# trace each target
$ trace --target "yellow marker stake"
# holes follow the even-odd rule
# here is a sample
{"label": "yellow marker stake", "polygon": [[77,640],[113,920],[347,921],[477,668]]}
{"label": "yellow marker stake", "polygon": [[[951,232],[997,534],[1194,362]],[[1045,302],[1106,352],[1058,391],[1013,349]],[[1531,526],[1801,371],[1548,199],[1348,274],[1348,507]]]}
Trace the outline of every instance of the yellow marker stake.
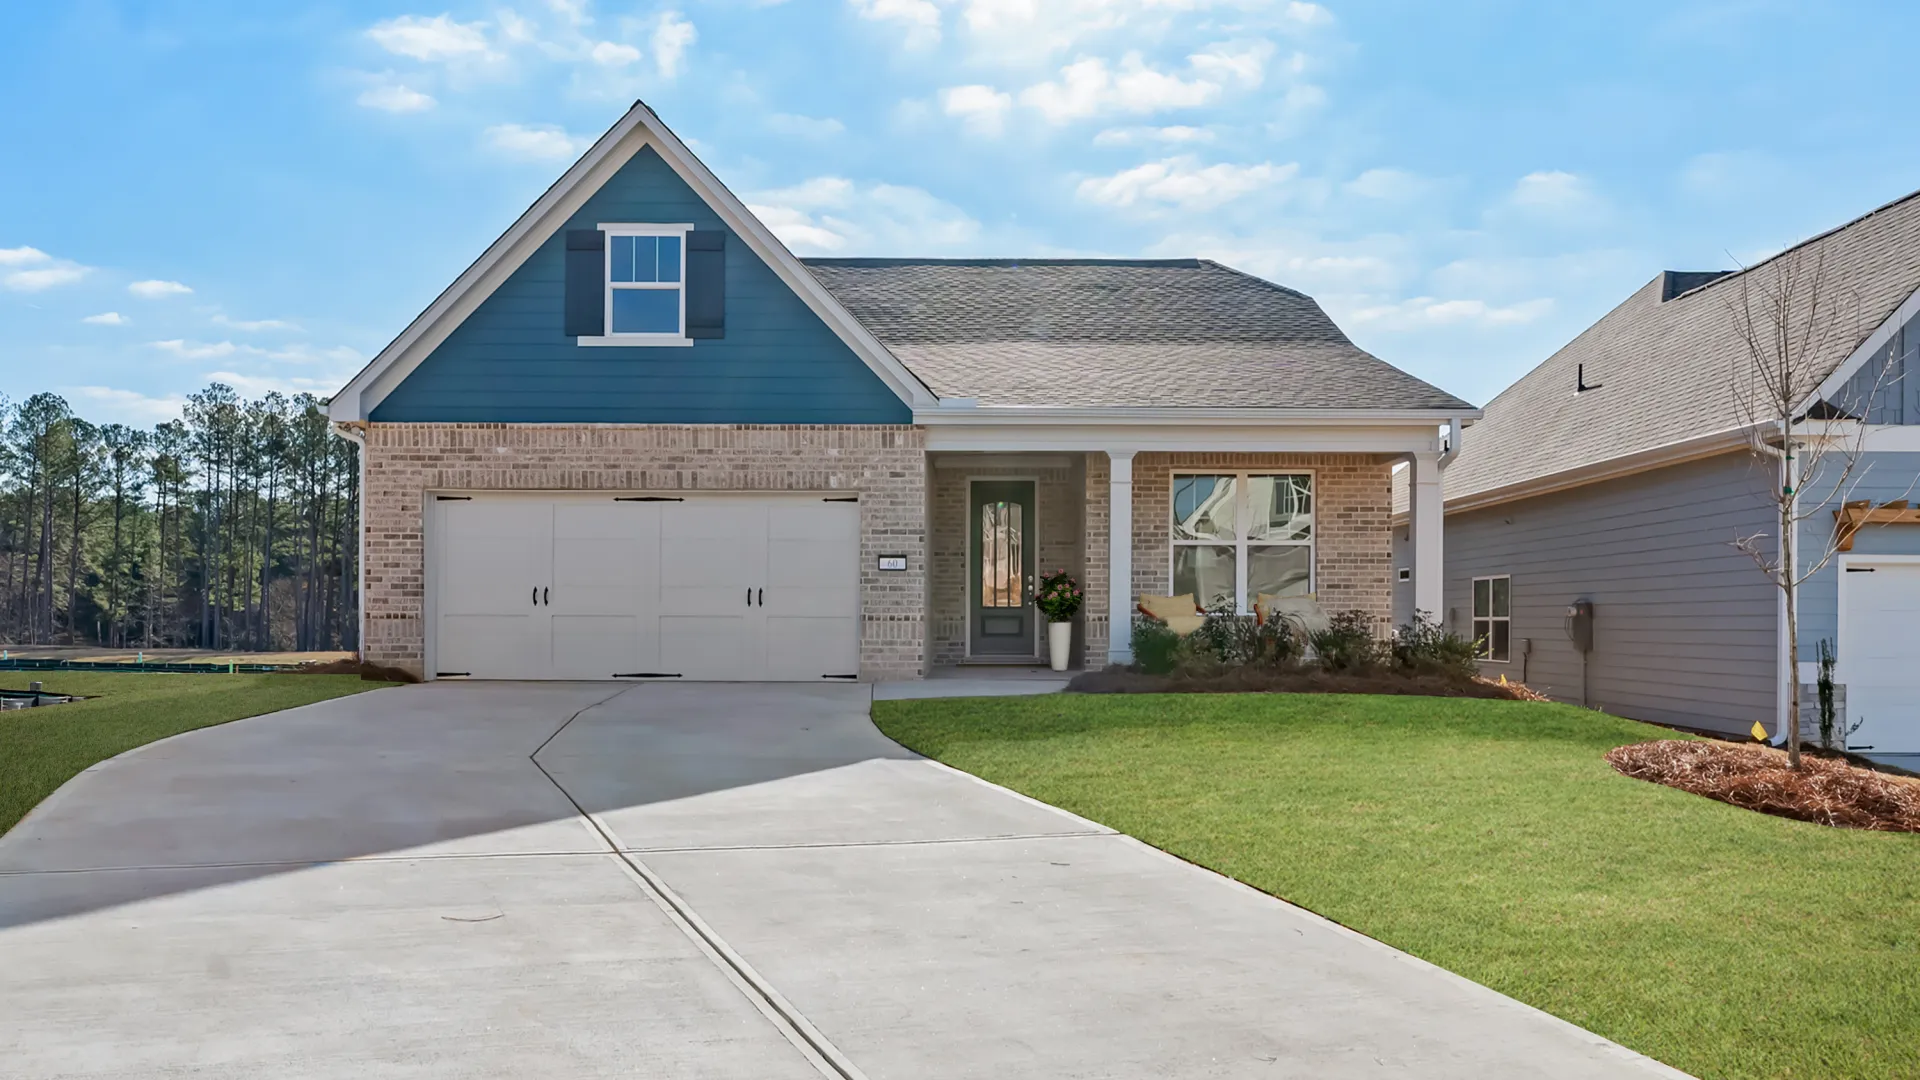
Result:
{"label": "yellow marker stake", "polygon": [[1760,722],[1756,721],[1751,729],[1751,733],[1756,740],[1764,742],[1768,740],[1767,732]]}

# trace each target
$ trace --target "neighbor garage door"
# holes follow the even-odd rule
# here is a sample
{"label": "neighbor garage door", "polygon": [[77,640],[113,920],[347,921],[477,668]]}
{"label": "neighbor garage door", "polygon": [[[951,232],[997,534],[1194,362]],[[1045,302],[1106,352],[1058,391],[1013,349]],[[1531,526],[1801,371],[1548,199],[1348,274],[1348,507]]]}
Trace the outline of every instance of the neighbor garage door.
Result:
{"label": "neighbor garage door", "polygon": [[1920,564],[1901,561],[1877,562],[1855,558],[1845,560],[1841,574],[1841,618],[1836,667],[1837,681],[1845,683],[1847,722],[1861,722],[1861,728],[1847,739],[1850,746],[1871,747],[1875,754],[1920,754],[1920,630]]}
{"label": "neighbor garage door", "polygon": [[620,496],[534,496],[474,494],[429,496],[430,669],[436,676],[511,679],[818,680],[854,677],[858,670],[859,602],[859,507],[845,498],[808,495]]}

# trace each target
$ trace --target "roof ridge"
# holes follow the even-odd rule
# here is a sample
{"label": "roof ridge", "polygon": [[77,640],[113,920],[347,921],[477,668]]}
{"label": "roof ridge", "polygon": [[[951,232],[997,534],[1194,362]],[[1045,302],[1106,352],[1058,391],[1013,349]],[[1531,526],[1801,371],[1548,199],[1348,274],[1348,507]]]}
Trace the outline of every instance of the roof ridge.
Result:
{"label": "roof ridge", "polygon": [[1112,258],[1051,258],[988,257],[970,258],[928,257],[904,257],[805,257],[800,260],[808,266],[879,267],[935,266],[990,267],[1049,266],[1130,266],[1198,269],[1206,260],[1191,258],[1144,259]]}
{"label": "roof ridge", "polygon": [[1267,287],[1313,303],[1318,307],[1318,302],[1310,295],[1298,290],[1214,260],[1202,258],[1195,261],[1202,265],[1218,269]]}
{"label": "roof ridge", "polygon": [[1757,270],[1773,262],[1854,227],[1910,201],[1920,198],[1920,188],[1873,208],[1851,219],[1801,240],[1749,266],[1737,267],[1708,282],[1674,295],[1668,302],[1681,300]]}

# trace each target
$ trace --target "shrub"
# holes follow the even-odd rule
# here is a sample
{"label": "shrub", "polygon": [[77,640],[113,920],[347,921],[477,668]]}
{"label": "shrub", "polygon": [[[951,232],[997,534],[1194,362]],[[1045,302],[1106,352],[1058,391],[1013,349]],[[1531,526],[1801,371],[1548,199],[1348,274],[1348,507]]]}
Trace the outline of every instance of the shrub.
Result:
{"label": "shrub", "polygon": [[1262,626],[1254,616],[1237,614],[1231,602],[1225,602],[1210,611],[1205,624],[1190,637],[1192,651],[1208,653],[1222,665],[1264,667],[1270,668],[1282,666],[1300,654],[1300,644],[1291,625],[1281,619],[1272,619]]}
{"label": "shrub", "polygon": [[1183,644],[1182,638],[1159,619],[1141,615],[1133,621],[1131,644],[1135,667],[1146,674],[1163,675],[1172,672]]}
{"label": "shrub", "polygon": [[1072,620],[1083,604],[1083,589],[1066,571],[1062,570],[1041,577],[1035,592],[1034,604],[1048,622],[1064,622]]}
{"label": "shrub", "polygon": [[1412,621],[1399,629],[1391,648],[1392,657],[1397,666],[1422,674],[1438,674],[1469,678],[1478,674],[1477,651],[1474,641],[1448,630],[1425,612],[1416,612]]}
{"label": "shrub", "polygon": [[1375,633],[1373,617],[1362,611],[1352,610],[1331,614],[1328,628],[1310,633],[1309,641],[1322,667],[1329,671],[1363,672],[1379,665],[1387,651]]}

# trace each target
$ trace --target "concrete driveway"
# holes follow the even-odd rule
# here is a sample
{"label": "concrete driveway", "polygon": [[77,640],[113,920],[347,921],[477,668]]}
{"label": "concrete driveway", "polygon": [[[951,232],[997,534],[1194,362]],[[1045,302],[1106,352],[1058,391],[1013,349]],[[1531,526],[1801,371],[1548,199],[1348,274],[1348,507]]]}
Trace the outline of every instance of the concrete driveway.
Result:
{"label": "concrete driveway", "polygon": [[912,756],[870,726],[864,686],[441,684],[372,692],[181,736],[106,762],[71,782],[0,841],[0,1072],[17,1077],[857,1077],[884,1078],[1241,1077],[1600,1078],[1680,1075],[1579,1029],[1098,826]]}

